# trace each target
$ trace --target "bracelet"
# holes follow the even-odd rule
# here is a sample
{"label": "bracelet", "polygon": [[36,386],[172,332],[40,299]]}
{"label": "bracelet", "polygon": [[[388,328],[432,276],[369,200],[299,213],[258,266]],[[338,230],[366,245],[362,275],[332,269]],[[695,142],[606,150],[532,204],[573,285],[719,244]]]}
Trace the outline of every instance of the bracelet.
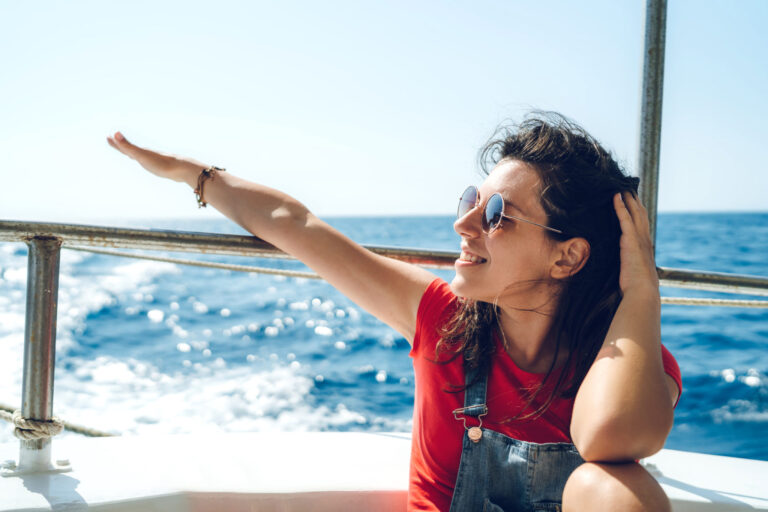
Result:
{"label": "bracelet", "polygon": [[207,205],[203,198],[203,185],[208,178],[213,179],[217,172],[225,172],[226,169],[213,166],[202,170],[198,178],[197,188],[194,191],[195,196],[198,203],[198,208],[206,207]]}

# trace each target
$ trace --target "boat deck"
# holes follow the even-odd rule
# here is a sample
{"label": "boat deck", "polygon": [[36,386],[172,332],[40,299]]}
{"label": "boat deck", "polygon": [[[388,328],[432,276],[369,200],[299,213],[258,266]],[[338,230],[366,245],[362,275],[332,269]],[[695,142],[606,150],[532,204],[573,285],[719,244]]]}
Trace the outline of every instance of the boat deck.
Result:
{"label": "boat deck", "polygon": [[[0,478],[0,511],[76,510],[143,511],[321,511],[360,510],[389,512],[405,510],[410,449],[410,435],[399,433],[314,433],[236,433],[211,435],[131,436],[108,438],[64,437],[53,442],[53,460],[69,459],[73,469],[67,473]],[[768,462],[669,450],[664,451],[643,461],[670,497],[675,511],[721,511],[768,510]],[[18,443],[0,444],[0,460],[18,459]]]}

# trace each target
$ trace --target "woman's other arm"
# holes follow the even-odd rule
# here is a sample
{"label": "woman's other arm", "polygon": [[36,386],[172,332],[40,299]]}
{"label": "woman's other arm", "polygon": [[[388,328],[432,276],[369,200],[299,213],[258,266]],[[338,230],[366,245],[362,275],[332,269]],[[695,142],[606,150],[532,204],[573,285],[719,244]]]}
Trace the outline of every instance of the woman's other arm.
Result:
{"label": "woman's other arm", "polygon": [[[435,278],[431,273],[417,266],[378,255],[364,248],[316,217],[301,203],[285,193],[239,178],[228,172],[220,172],[204,183],[204,199],[223,214],[254,235],[266,241],[303,262],[341,292],[367,311],[399,332],[411,343],[415,332],[416,314],[419,302],[427,286]],[[142,148],[130,143],[119,132],[107,139],[110,145],[158,176],[185,183],[195,190],[201,170],[209,166],[196,161],[164,154]]]}
{"label": "woman's other arm", "polygon": [[629,194],[616,195],[614,205],[622,228],[620,285],[623,297],[611,324],[603,345],[576,395],[571,425],[571,436],[582,457],[588,461],[631,461],[651,455],[662,448],[673,422],[673,407],[678,395],[677,383],[665,373],[662,362],[660,335],[660,298],[646,211],[638,199]]}

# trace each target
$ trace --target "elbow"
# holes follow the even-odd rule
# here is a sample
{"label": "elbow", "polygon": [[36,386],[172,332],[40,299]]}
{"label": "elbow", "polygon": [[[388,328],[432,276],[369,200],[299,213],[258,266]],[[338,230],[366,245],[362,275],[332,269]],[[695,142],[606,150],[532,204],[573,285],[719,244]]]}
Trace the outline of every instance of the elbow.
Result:
{"label": "elbow", "polygon": [[271,210],[271,221],[277,224],[305,224],[309,216],[309,212],[306,206],[292,198],[289,198],[282,201]]}
{"label": "elbow", "polygon": [[309,211],[304,205],[297,201],[293,200],[283,201],[272,209],[269,215],[269,221],[265,227],[265,230],[270,239],[275,239],[279,240],[288,235],[299,231],[308,225],[311,215]]}
{"label": "elbow", "polygon": [[594,421],[582,426],[572,423],[571,432],[573,442],[583,459],[588,462],[624,462],[638,460],[653,455],[662,449],[673,424],[673,413],[671,407],[669,410],[659,411],[653,415],[647,415],[643,418],[614,418],[601,421]]}

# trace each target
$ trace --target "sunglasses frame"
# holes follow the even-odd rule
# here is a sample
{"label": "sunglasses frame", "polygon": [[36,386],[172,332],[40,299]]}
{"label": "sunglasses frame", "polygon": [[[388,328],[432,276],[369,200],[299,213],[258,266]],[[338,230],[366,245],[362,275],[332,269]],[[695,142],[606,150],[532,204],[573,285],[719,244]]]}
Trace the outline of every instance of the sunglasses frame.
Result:
{"label": "sunglasses frame", "polygon": [[[483,230],[487,235],[496,230],[504,219],[516,220],[531,224],[550,231],[560,234],[565,234],[561,230],[544,225],[530,220],[515,216],[507,215],[504,212],[505,202],[501,194],[497,192],[491,195],[484,203],[482,211],[483,219]],[[457,219],[461,218],[466,215],[479,206],[479,191],[476,186],[470,185],[464,190],[459,199],[459,206],[457,209]],[[492,227],[485,227],[487,217],[486,212],[487,207],[490,201],[495,196],[499,196],[502,202],[502,208],[500,214],[501,220]],[[472,188],[475,192],[475,203],[473,207],[469,209],[462,215],[460,214],[461,204],[465,195]]]}

